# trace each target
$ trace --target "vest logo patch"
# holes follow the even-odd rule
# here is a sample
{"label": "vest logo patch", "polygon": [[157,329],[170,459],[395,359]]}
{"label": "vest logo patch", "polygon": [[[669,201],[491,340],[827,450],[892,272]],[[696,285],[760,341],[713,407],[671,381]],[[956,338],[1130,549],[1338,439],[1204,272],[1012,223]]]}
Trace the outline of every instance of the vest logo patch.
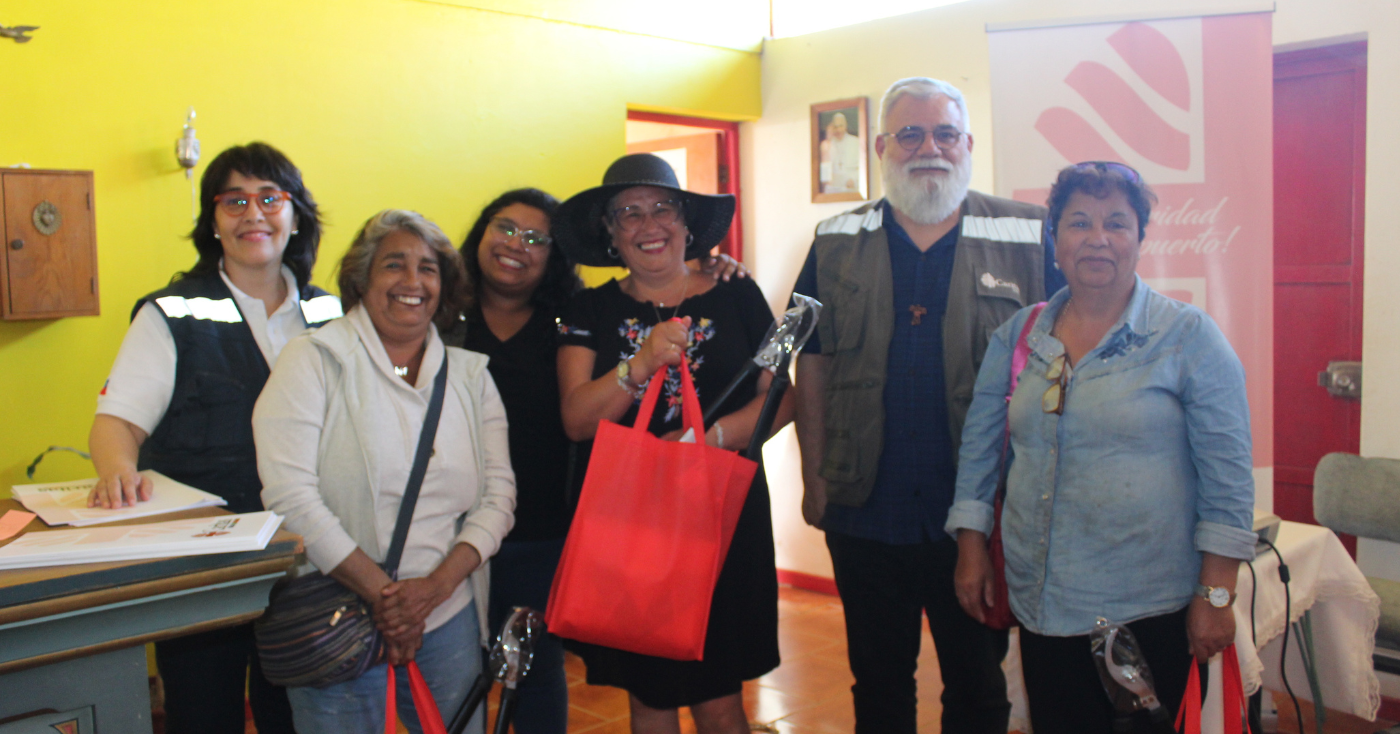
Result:
{"label": "vest logo patch", "polygon": [[988,289],[992,289],[1001,288],[1010,290],[1019,297],[1021,293],[1018,283],[998,279],[989,272],[984,272],[980,279],[981,284]]}

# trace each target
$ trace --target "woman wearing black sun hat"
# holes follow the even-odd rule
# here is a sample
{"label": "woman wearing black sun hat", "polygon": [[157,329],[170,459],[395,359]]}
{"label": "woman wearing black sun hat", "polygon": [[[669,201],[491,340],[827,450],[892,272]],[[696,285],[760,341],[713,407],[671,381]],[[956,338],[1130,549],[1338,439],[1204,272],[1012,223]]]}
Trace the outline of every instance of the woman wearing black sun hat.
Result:
{"label": "woman wearing black sun hat", "polygon": [[[641,388],[660,367],[688,362],[701,403],[704,407],[755,354],[774,318],[760,289],[748,279],[720,282],[689,270],[684,261],[702,256],[724,238],[736,207],[732,195],[703,195],[682,189],[668,163],[649,153],[621,157],[608,169],[601,186],[577,194],[560,206],[554,225],[555,238],[573,260],[588,265],[625,265],[630,275],[576,295],[560,321],[559,371],[564,428],[586,459],[600,419],[629,425],[635,418]],[[778,666],[776,572],[766,478],[760,468],[748,495],[712,600],[703,661],[676,661],[581,643],[569,643],[587,663],[589,684],[620,686],[629,692],[633,732],[676,731],[680,706],[689,706],[700,734],[749,731],[741,699],[742,681],[763,675]],[[707,444],[733,450],[747,446],[772,375],[764,372],[740,386],[718,411],[719,418],[703,436]],[[671,441],[680,437],[680,379],[673,370],[650,426],[651,432]],[[791,420],[791,405],[785,401],[773,430]],[[649,624],[665,624],[665,620],[637,620]]]}

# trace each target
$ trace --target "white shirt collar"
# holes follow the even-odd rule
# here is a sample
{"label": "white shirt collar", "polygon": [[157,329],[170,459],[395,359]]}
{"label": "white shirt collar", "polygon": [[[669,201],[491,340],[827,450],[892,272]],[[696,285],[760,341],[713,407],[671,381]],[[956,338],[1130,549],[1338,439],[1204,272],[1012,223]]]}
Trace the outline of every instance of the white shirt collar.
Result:
{"label": "white shirt collar", "polygon": [[[295,307],[299,300],[299,291],[295,277],[289,267],[283,264],[280,269],[281,274],[287,287],[287,297],[270,316],[278,315]],[[249,295],[237,287],[229,277],[225,271],[223,258],[220,258],[218,271],[221,278],[230,289],[237,300],[254,301],[264,304],[264,310],[267,305],[261,300]]]}

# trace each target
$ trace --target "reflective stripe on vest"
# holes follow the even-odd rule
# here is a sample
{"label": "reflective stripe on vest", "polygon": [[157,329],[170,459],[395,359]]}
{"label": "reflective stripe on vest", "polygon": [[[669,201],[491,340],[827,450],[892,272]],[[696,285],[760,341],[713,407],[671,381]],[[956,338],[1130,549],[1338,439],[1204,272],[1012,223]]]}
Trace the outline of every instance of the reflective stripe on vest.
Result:
{"label": "reflective stripe on vest", "polygon": [[872,231],[880,229],[882,225],[883,211],[883,206],[877,206],[864,213],[852,212],[836,216],[821,222],[816,229],[817,236],[836,233],[855,235],[862,229]]}
{"label": "reflective stripe on vest", "polygon": [[1004,242],[1040,244],[1042,221],[1015,217],[997,217],[963,216],[962,221],[962,236]]}
{"label": "reflective stripe on vest", "polygon": [[340,299],[333,295],[323,295],[311,299],[299,301],[305,321],[309,324],[315,324],[325,322],[343,316],[344,314]]}
{"label": "reflective stripe on vest", "polygon": [[154,300],[168,318],[178,318],[191,317],[196,319],[232,323],[238,323],[243,321],[241,314],[233,300],[229,298],[215,300],[201,297],[187,299],[180,296],[165,296]]}

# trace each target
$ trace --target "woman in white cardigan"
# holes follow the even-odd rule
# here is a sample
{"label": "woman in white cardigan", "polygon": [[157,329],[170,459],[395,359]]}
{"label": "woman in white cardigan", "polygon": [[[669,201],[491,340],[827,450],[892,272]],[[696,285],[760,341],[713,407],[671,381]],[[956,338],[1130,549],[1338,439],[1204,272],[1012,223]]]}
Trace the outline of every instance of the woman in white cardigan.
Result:
{"label": "woman in white cardigan", "polygon": [[[339,282],[345,317],[289,342],[256,405],[253,421],[265,505],[286,518],[285,526],[303,536],[309,563],[356,592],[371,606],[377,626],[385,635],[387,663],[397,665],[416,658],[442,712],[455,711],[481,669],[480,644],[486,642],[487,564],[513,523],[515,487],[509,460],[505,411],[482,355],[444,346],[434,325],[455,317],[470,297],[460,255],[437,226],[416,213],[387,209],[368,220],[342,261]],[[381,730],[384,719],[386,668],[382,664],[356,680],[323,688],[289,688],[295,723],[300,734],[349,734]],[[379,565],[388,549],[437,373],[446,359],[449,380],[434,444],[395,583]],[[418,731],[405,676],[398,676],[400,714],[411,731]],[[472,730],[483,731],[479,712]]]}

